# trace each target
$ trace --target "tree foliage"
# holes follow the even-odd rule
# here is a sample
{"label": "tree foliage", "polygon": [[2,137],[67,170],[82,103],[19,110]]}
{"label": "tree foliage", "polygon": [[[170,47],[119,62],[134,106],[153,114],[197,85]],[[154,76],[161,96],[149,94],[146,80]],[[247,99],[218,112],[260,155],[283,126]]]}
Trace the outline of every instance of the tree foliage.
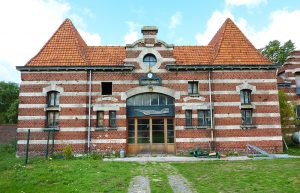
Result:
{"label": "tree foliage", "polygon": [[272,40],[274,41],[270,41],[269,44],[264,47],[261,52],[263,55],[269,59],[274,63],[282,65],[283,64],[286,62],[287,58],[291,52],[295,50],[295,48],[294,43],[290,40],[286,42],[282,45],[281,44],[278,40]]}
{"label": "tree foliage", "polygon": [[7,83],[3,81],[0,81],[0,124],[10,124],[17,123],[18,107],[19,85],[18,84],[10,82]]}
{"label": "tree foliage", "polygon": [[296,114],[294,109],[294,105],[288,103],[288,98],[285,92],[281,90],[279,92],[279,102],[280,110],[281,124],[283,128],[287,128],[288,126],[292,124],[296,124]]}

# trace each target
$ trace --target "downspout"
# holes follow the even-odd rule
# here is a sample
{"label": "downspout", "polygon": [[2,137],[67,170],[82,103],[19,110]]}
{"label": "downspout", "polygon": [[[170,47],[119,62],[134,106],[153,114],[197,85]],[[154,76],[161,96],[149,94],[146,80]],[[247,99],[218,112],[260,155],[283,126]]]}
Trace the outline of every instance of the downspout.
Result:
{"label": "downspout", "polygon": [[213,111],[212,107],[213,109],[212,104],[212,94],[211,79],[211,72],[209,69],[208,73],[209,71],[209,97],[210,109],[210,113],[211,123],[210,127],[211,133],[211,140],[213,148],[214,149],[215,149],[214,144],[214,139],[213,124],[214,126],[213,119]]}
{"label": "downspout", "polygon": [[91,87],[92,81],[91,83],[92,79],[92,73],[90,69],[89,71],[89,92],[88,107],[88,140],[87,138],[88,142],[88,154],[90,151],[90,140],[91,124]]}

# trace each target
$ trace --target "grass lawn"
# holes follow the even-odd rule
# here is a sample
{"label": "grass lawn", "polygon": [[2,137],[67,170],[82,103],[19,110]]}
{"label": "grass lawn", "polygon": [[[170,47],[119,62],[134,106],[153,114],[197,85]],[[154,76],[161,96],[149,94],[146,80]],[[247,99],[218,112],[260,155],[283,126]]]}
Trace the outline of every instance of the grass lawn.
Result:
{"label": "grass lawn", "polygon": [[172,191],[167,178],[168,175],[182,174],[198,192],[299,192],[300,188],[300,159],[285,159],[242,161],[209,161],[194,163],[148,163],[146,164],[138,163],[104,162],[99,160],[87,159],[61,160],[46,160],[42,158],[30,158],[29,164],[25,166],[23,158],[17,159],[14,152],[5,150],[1,146],[0,151],[0,192],[40,192],[127,192],[130,181],[134,176],[141,175],[150,177],[151,192],[159,192],[166,193]]}

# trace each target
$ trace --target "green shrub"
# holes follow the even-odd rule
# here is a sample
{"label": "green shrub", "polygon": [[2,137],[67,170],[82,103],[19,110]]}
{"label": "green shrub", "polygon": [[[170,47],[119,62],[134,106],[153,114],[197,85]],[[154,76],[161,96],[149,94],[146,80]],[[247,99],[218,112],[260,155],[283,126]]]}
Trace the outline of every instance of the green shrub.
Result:
{"label": "green shrub", "polygon": [[90,156],[91,159],[96,160],[102,160],[103,158],[104,157],[100,154],[96,153],[91,153]]}
{"label": "green shrub", "polygon": [[63,156],[65,160],[69,160],[73,158],[74,157],[73,152],[72,146],[69,144],[68,145],[64,147],[63,152]]}

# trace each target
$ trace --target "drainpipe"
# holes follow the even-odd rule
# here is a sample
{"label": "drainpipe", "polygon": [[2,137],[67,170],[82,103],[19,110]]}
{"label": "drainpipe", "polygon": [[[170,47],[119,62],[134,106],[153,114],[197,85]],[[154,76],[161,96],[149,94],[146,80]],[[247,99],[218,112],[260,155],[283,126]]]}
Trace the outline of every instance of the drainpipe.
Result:
{"label": "drainpipe", "polygon": [[212,107],[213,109],[212,104],[212,95],[211,80],[211,72],[209,69],[208,73],[209,71],[209,96],[210,110],[211,126],[210,125],[211,129],[211,141],[213,144],[213,149],[215,148],[214,145],[214,139],[213,124],[214,126],[213,119],[213,112]]}
{"label": "drainpipe", "polygon": [[90,69],[89,71],[89,92],[88,107],[88,140],[87,138],[88,142],[88,152],[90,152],[90,140],[91,124],[91,87],[92,81],[91,83],[92,79],[92,73]]}

